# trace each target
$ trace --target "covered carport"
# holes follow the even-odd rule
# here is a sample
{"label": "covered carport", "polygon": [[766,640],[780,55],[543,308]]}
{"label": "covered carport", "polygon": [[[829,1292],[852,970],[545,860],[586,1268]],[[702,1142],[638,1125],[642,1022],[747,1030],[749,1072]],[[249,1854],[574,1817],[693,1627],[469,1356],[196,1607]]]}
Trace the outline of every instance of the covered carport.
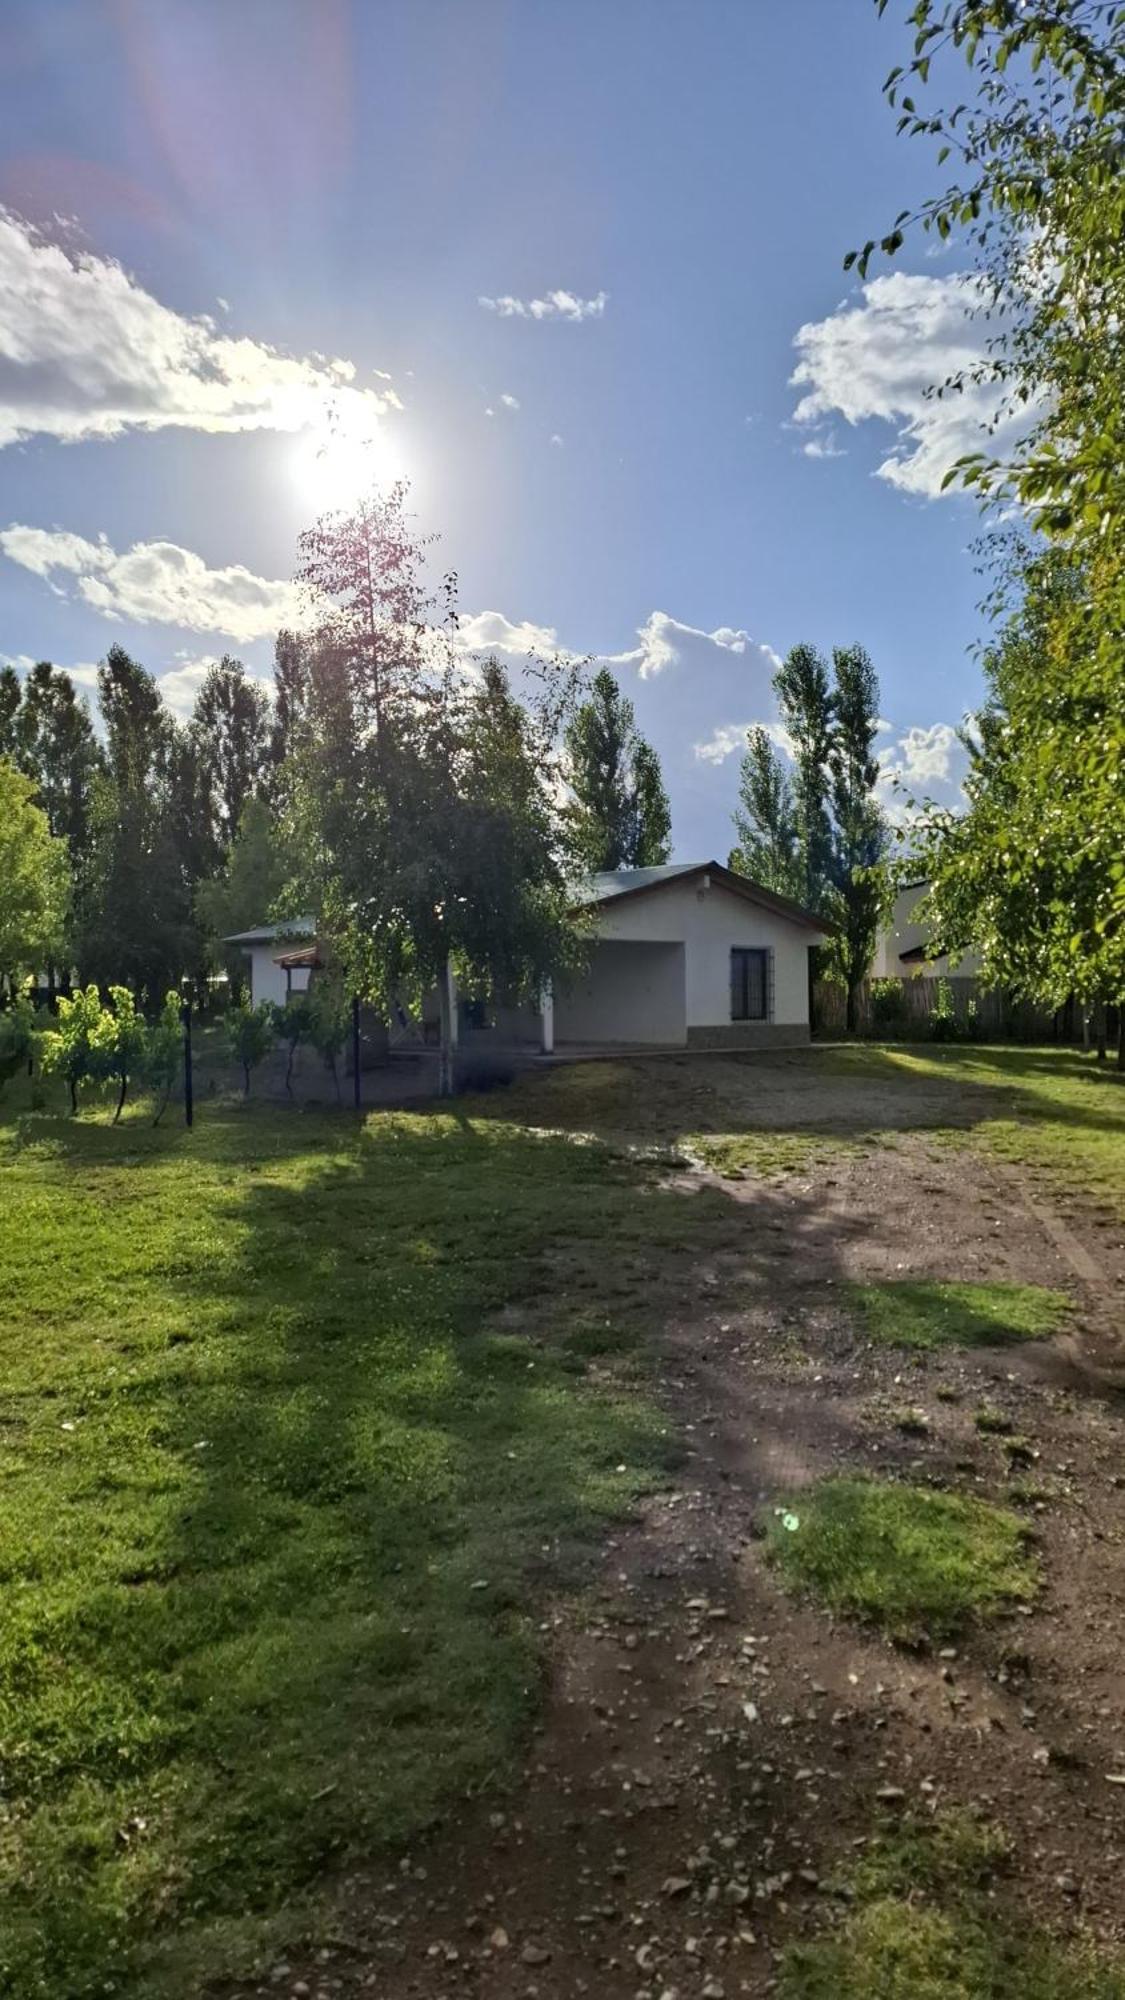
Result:
{"label": "covered carport", "polygon": [[553,1006],[555,1045],[595,1047],[635,1044],[661,1046],[685,1045],[687,1037],[685,953],[684,943],[605,940],[593,944],[586,967],[567,984],[556,987]]}

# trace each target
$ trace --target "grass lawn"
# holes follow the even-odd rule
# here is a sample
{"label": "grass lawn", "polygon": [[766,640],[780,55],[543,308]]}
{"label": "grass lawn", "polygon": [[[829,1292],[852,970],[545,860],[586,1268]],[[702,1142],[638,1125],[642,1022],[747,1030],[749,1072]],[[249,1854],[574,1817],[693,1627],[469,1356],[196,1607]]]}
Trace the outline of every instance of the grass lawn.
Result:
{"label": "grass lawn", "polygon": [[99,1118],[11,1117],[0,1129],[0,1569],[6,1613],[0,1630],[0,1990],[12,2000],[71,2000],[113,1992],[196,1993],[205,1970],[236,1962],[246,1932],[284,1907],[289,1925],[304,1887],[331,1863],[403,1842],[461,1794],[505,1777],[539,1698],[536,1602],[565,1579],[570,1556],[659,1476],[671,1449],[664,1421],[646,1394],[638,1273],[723,1226],[723,1197],[684,1202],[621,1153],[462,1114],[351,1118],[207,1105],[194,1131],[150,1128],[140,1107],[114,1132]]}
{"label": "grass lawn", "polygon": [[770,1554],[787,1580],[818,1598],[833,1611],[875,1624],[893,1638],[909,1641],[951,1636],[973,1617],[995,1613],[1036,1595],[1039,1567],[1027,1551],[1025,1525],[1010,1512],[973,1497],[937,1492],[894,1481],[838,1477],[823,1481],[773,1512],[768,1532]]}
{"label": "grass lawn", "polygon": [[1048,1336],[1059,1329],[1071,1307],[1065,1295],[1041,1287],[1012,1284],[895,1280],[882,1283],[855,1283],[848,1287],[847,1295],[859,1311],[869,1335],[884,1344],[921,1349],[1009,1344]]}
{"label": "grass lawn", "polygon": [[783,1958],[779,2000],[1125,2000],[1125,1970],[1121,1962],[1078,1944],[1060,1945],[1027,1922],[1014,1923],[997,1904],[993,1885],[1008,1860],[1007,1845],[999,1831],[966,1817],[948,1816],[877,1835],[842,1888],[848,1896],[848,1912],[837,1927],[817,1942],[790,1947]]}

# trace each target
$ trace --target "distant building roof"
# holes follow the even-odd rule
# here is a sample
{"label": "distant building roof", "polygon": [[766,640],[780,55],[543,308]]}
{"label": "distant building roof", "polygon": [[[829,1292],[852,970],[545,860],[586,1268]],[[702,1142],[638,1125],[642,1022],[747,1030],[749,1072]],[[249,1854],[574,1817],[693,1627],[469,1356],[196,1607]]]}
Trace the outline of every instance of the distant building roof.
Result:
{"label": "distant building roof", "polygon": [[221,942],[234,945],[245,945],[266,944],[295,937],[315,934],[315,923],[311,917],[299,917],[284,923],[264,925],[239,933],[224,937]]}
{"label": "distant building roof", "polygon": [[625,896],[658,890],[678,880],[702,876],[714,878],[725,889],[804,926],[825,934],[824,921],[797,903],[714,861],[705,861],[597,873],[575,891],[578,908],[603,905]]}

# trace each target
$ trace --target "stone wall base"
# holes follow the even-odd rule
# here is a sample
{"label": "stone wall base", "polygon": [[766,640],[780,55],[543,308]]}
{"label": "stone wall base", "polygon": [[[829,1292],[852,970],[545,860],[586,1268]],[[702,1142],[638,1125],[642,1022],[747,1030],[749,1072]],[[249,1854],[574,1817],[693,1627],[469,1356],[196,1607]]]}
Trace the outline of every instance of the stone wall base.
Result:
{"label": "stone wall base", "polygon": [[811,1032],[807,1023],[738,1022],[714,1026],[689,1027],[687,1031],[687,1049],[735,1050],[808,1046]]}

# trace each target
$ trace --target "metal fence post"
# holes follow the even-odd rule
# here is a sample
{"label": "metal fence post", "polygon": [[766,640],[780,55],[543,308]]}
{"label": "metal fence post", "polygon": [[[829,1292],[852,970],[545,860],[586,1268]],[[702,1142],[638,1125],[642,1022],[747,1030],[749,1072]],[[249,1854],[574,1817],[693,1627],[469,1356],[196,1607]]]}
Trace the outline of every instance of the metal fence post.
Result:
{"label": "metal fence post", "polygon": [[184,1066],[184,1105],[185,1125],[190,1129],[193,1125],[193,1063],[191,1029],[191,1003],[189,999],[181,1005],[180,1016],[184,1034],[183,1044]]}

